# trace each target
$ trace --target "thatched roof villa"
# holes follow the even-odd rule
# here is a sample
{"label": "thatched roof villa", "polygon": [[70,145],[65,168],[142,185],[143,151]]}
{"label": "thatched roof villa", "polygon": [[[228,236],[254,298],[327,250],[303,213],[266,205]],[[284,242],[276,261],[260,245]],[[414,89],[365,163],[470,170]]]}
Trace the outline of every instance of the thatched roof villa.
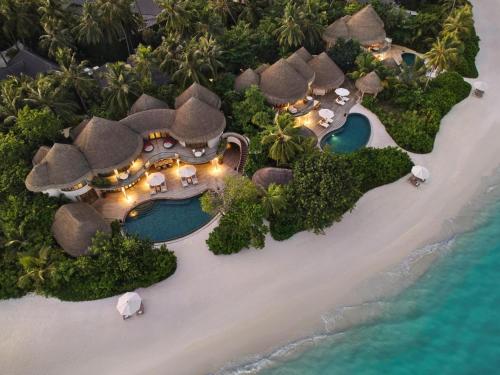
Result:
{"label": "thatched roof villa", "polygon": [[87,254],[89,248],[92,243],[92,239],[97,232],[110,233],[111,231],[110,225],[105,222],[102,217],[93,207],[86,203],[78,202],[63,205],[56,211],[52,228],[52,232],[55,239],[64,251],[70,255],[76,257]]}
{"label": "thatched roof villa", "polygon": [[286,59],[281,59],[270,66],[264,64],[253,70],[249,68],[236,77],[234,88],[238,91],[242,91],[253,85],[257,85],[269,103],[275,106],[283,106],[294,103],[305,98],[311,92],[317,95],[324,95],[328,92],[338,88],[344,81],[345,77],[343,73],[331,58],[325,52],[317,56],[312,56],[303,46]]}
{"label": "thatched roof villa", "polygon": [[[171,137],[174,141],[175,147],[161,149],[161,156],[165,158],[176,158],[194,164],[201,164],[216,156],[216,149],[226,125],[225,115],[220,111],[221,100],[217,95],[199,84],[193,84],[176,99],[176,109],[168,109],[166,103],[146,95],[139,97],[130,110],[130,115],[119,121],[114,121],[96,117],[83,121],[71,131],[73,144],[55,144],[51,147],[43,146],[39,149],[33,158],[34,167],[28,175],[25,182],[28,189],[35,192],[43,192],[53,196],[63,195],[72,200],[93,200],[103,191],[114,191],[130,187],[145,173],[148,158],[144,156],[144,145],[152,139]],[[196,149],[203,150],[202,157],[195,155]],[[102,179],[106,179],[108,185],[102,186]],[[99,184],[95,183],[96,176],[101,179]],[[125,176],[121,180],[116,177],[121,174]]]}
{"label": "thatched roof villa", "polygon": [[323,33],[322,37],[328,46],[332,46],[340,39],[350,40],[351,39],[356,40],[363,46],[367,48],[374,47],[381,47],[385,45],[386,41],[386,34],[383,22],[371,4],[370,4],[351,16],[345,16],[338,19],[327,27]]}
{"label": "thatched roof villa", "polygon": [[376,72],[373,71],[355,81],[355,85],[362,94],[369,94],[376,95],[383,90],[383,86],[381,81]]}

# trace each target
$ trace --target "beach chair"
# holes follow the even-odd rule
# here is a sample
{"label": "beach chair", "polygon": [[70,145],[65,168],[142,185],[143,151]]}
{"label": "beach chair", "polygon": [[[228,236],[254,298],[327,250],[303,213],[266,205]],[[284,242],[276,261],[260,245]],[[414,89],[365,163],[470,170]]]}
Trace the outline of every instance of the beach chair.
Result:
{"label": "beach chair", "polygon": [[335,101],[336,103],[342,106],[344,106],[346,104],[345,101],[341,100],[343,99],[337,98]]}
{"label": "beach chair", "polygon": [[327,123],[329,124],[332,124],[334,120],[332,119],[334,118],[331,118],[327,119]]}
{"label": "beach chair", "polygon": [[342,100],[345,102],[347,102],[351,99],[348,97],[342,97]]}
{"label": "beach chair", "polygon": [[156,190],[154,189],[150,191],[150,195],[152,196],[157,194]]}
{"label": "beach chair", "polygon": [[144,306],[142,302],[141,303],[139,310],[135,313],[138,315],[143,315],[144,313]]}
{"label": "beach chair", "polygon": [[199,182],[197,178],[197,176],[193,176],[192,179],[192,181],[193,185],[197,185]]}
{"label": "beach chair", "polygon": [[168,190],[166,185],[162,185],[161,188],[161,192],[167,192]]}
{"label": "beach chair", "polygon": [[317,124],[325,128],[328,128],[329,126],[329,124],[328,123],[324,121],[321,121]]}
{"label": "beach chair", "polygon": [[188,187],[188,183],[185,178],[181,178],[181,183],[184,188]]}
{"label": "beach chair", "polygon": [[416,187],[419,187],[421,183],[421,180],[416,177],[412,175],[413,176],[410,176],[408,180],[409,180],[410,183]]}

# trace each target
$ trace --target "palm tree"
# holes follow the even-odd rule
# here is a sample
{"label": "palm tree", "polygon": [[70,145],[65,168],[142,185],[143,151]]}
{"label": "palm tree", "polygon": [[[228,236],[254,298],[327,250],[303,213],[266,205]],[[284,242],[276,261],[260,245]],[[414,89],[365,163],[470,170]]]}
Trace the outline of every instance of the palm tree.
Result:
{"label": "palm tree", "polygon": [[280,22],[280,26],[274,32],[278,39],[279,44],[285,49],[297,47],[303,44],[305,36],[301,28],[299,12],[297,7],[293,2],[288,2],[285,8],[283,17]]}
{"label": "palm tree", "polygon": [[427,62],[427,64],[431,66],[436,74],[444,70],[448,69],[457,61],[459,54],[459,49],[460,45],[454,38],[449,36],[447,36],[438,38],[433,44],[432,47],[424,56]]}
{"label": "palm tree", "polygon": [[160,6],[163,9],[157,17],[158,23],[164,26],[167,32],[175,32],[182,33],[187,26],[186,24],[187,20],[187,13],[184,1],[174,0],[158,0],[157,2]]}
{"label": "palm tree", "polygon": [[261,6],[263,2],[260,0],[246,0],[243,4],[243,11],[238,15],[238,20],[244,20],[252,25],[256,25],[260,19],[260,15],[262,11],[262,6]]}
{"label": "palm tree", "polygon": [[269,151],[269,157],[277,162],[278,165],[285,165],[292,161],[297,154],[302,151],[302,147],[300,145],[300,140],[298,135],[299,129],[294,126],[294,120],[292,116],[288,114],[283,114],[278,116],[277,117],[274,126],[269,127],[265,132],[265,134],[262,138],[262,144],[267,145],[271,145]]}
{"label": "palm tree", "polygon": [[62,86],[72,90],[79,99],[82,108],[86,113],[88,109],[84,99],[90,97],[97,87],[95,80],[84,71],[88,66],[88,61],[83,61],[79,62],[76,58],[76,54],[69,49],[59,49],[56,53],[56,59],[60,67],[60,69],[54,73],[60,80]]}
{"label": "palm tree", "polygon": [[0,3],[0,15],[2,22],[0,28],[6,39],[13,43],[17,43],[18,39],[25,45],[25,39],[28,39],[37,34],[39,30],[39,18],[36,7],[37,3],[31,0],[2,0]]}
{"label": "palm tree", "polygon": [[27,288],[32,285],[36,291],[41,291],[43,285],[46,281],[47,277],[50,277],[55,271],[55,267],[50,258],[51,252],[51,248],[44,246],[38,251],[38,256],[24,255],[20,256],[19,262],[24,270],[24,274],[18,280],[18,286],[22,288]]}
{"label": "palm tree", "polygon": [[25,84],[22,77],[10,77],[0,83],[0,119],[3,119],[5,125],[10,125],[16,121],[18,112],[22,105],[24,97],[24,90]]}
{"label": "palm tree", "polygon": [[158,66],[156,57],[151,46],[147,46],[139,44],[134,55],[129,56],[133,62],[134,69],[140,79],[140,81],[147,85],[151,84],[152,80],[152,70]]}
{"label": "palm tree", "polygon": [[180,59],[181,54],[185,46],[179,33],[168,33],[166,36],[162,37],[162,43],[155,49],[154,53],[155,57],[159,60],[159,65],[160,69],[169,73],[169,74],[173,74],[178,68],[178,62]]}
{"label": "palm tree", "polygon": [[65,48],[71,48],[73,44],[72,36],[69,29],[63,27],[62,21],[54,21],[52,22],[47,22],[43,24],[45,34],[40,37],[40,47],[46,50],[49,56],[55,57],[57,50]]}
{"label": "palm tree", "polygon": [[218,68],[222,67],[223,65],[220,59],[222,52],[221,48],[216,41],[211,35],[205,34],[198,39],[200,55],[201,58],[204,63],[204,68],[210,72],[214,79],[217,75]]}
{"label": "palm tree", "polygon": [[321,5],[322,3],[317,0],[306,0],[304,4],[303,8],[300,13],[301,23],[301,28],[305,36],[306,46],[310,48],[316,48],[321,40],[324,28],[324,24],[327,19],[326,12],[322,9]]}
{"label": "palm tree", "polygon": [[463,35],[469,34],[473,27],[472,11],[470,6],[467,5],[460,8],[454,10],[446,19],[443,26],[443,31],[444,35],[450,35],[460,40]]}
{"label": "palm tree", "polygon": [[413,65],[409,65],[403,62],[400,66],[400,71],[395,81],[395,86],[402,85],[408,87],[415,88],[422,87],[426,80],[427,68],[425,64],[424,60],[417,57]]}
{"label": "palm tree", "polygon": [[267,218],[274,215],[278,215],[284,208],[286,204],[285,192],[283,186],[272,183],[268,186],[267,190],[263,191],[262,201],[262,205],[266,214]]}
{"label": "palm tree", "polygon": [[118,115],[125,114],[130,107],[132,100],[136,99],[140,94],[140,84],[130,65],[120,62],[108,64],[104,77],[107,86],[103,90],[107,106],[113,114]]}
{"label": "palm tree", "polygon": [[82,14],[77,25],[75,26],[74,31],[76,35],[77,40],[88,45],[96,45],[101,43],[104,39],[104,35],[99,22],[99,14],[97,4],[93,2],[85,1],[83,7]]}
{"label": "palm tree", "polygon": [[224,22],[226,21],[228,14],[231,19],[233,23],[236,23],[236,20],[231,10],[231,6],[232,2],[230,3],[226,0],[210,0],[209,2],[211,5],[212,9],[220,15]]}
{"label": "palm tree", "polygon": [[355,60],[357,68],[354,72],[348,74],[350,78],[355,80],[360,78],[364,76],[373,71],[376,71],[379,76],[384,75],[379,73],[385,73],[385,68],[382,62],[376,59],[372,54],[368,53],[362,53]]}

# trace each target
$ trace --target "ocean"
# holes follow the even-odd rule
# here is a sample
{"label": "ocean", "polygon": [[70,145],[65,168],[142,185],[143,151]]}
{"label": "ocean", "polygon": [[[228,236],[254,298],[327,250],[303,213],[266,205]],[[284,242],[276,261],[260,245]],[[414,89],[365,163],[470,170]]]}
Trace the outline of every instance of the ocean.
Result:
{"label": "ocean", "polygon": [[[421,249],[420,254],[434,254],[431,267],[416,280],[391,297],[376,299],[360,306],[346,307],[324,317],[325,332],[290,345],[253,362],[224,373],[270,375],[377,375],[382,374],[421,375],[500,374],[500,201],[498,197],[485,204],[483,199],[482,209],[470,210],[466,216],[474,215],[474,226],[466,232],[453,236],[446,241]],[[407,264],[391,274],[409,273],[411,267]],[[362,323],[348,326],[354,320]]]}

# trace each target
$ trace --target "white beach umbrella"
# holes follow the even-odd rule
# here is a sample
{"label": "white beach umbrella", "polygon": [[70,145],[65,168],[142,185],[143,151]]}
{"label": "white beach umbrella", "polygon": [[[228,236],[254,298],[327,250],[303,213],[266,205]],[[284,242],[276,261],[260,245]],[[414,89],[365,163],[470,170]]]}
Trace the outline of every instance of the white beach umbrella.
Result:
{"label": "white beach umbrella", "polygon": [[475,81],[473,85],[475,90],[477,90],[485,92],[487,88],[487,84],[485,82],[479,81]]}
{"label": "white beach umbrella", "polygon": [[179,174],[181,177],[188,178],[194,176],[196,173],[196,168],[192,165],[185,165],[179,168]]}
{"label": "white beach umbrella", "polygon": [[318,111],[319,116],[323,118],[324,119],[328,119],[334,117],[334,113],[333,111],[329,109],[323,108]]}
{"label": "white beach umbrella", "polygon": [[127,292],[119,298],[116,307],[119,313],[124,316],[129,316],[137,312],[140,308],[142,300],[138,293],[132,292]]}
{"label": "white beach umbrella", "polygon": [[159,186],[165,182],[165,177],[162,173],[158,172],[157,172],[150,174],[147,178],[147,183],[151,186]]}
{"label": "white beach umbrella", "polygon": [[335,93],[339,96],[348,96],[350,93],[350,91],[344,88],[337,88],[335,91]]}
{"label": "white beach umbrella", "polygon": [[426,180],[430,177],[430,173],[429,172],[425,167],[416,165],[412,168],[411,173],[416,177],[420,179],[425,181]]}

